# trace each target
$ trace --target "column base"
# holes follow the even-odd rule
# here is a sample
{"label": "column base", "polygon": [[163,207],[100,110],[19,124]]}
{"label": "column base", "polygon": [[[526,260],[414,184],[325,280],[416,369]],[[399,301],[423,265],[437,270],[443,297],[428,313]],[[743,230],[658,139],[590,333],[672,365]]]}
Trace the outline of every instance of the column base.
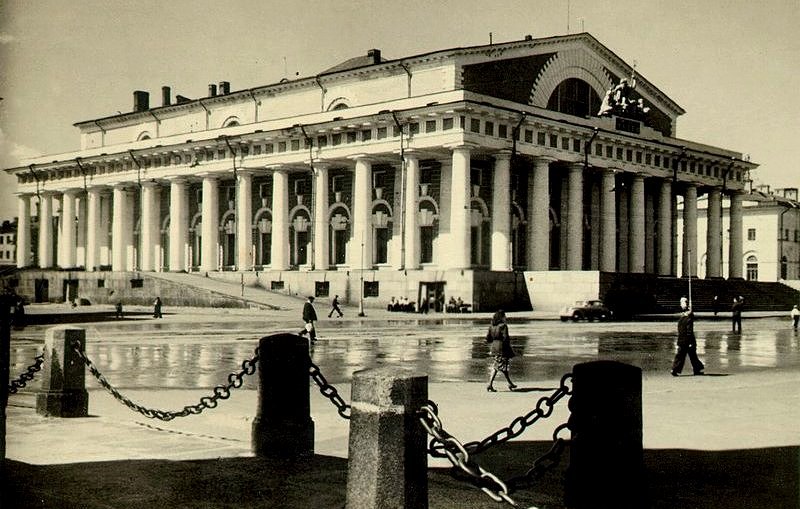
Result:
{"label": "column base", "polygon": [[252,427],[251,440],[251,450],[256,456],[261,457],[281,459],[314,456],[314,421],[310,419],[304,423],[270,422],[264,422],[259,417],[255,417]]}

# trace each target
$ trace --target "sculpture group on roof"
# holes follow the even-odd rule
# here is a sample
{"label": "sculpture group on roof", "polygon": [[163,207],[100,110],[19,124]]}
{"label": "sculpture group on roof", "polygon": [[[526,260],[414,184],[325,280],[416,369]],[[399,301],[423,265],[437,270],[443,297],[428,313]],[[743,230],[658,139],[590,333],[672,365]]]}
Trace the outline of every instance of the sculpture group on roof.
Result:
{"label": "sculpture group on roof", "polygon": [[633,117],[641,116],[649,112],[650,108],[645,106],[642,98],[637,99],[631,98],[631,92],[636,88],[636,80],[632,73],[630,81],[626,78],[621,79],[618,84],[609,89],[606,93],[601,104],[598,116],[608,116],[615,115]]}

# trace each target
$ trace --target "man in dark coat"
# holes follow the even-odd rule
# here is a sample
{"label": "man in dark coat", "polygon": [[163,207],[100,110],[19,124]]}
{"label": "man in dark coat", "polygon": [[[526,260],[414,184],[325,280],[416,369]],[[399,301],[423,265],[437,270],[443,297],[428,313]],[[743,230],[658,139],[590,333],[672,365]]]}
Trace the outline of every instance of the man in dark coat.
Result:
{"label": "man in dark coat", "polygon": [[334,314],[332,313],[337,312],[339,318],[343,317],[343,314],[340,308],[339,309],[338,295],[335,295],[331,303],[331,309],[328,316],[330,318]]}
{"label": "man in dark coat", "polygon": [[735,334],[736,332],[741,333],[742,329],[742,319],[743,299],[741,296],[733,299],[733,304],[731,309],[732,313],[732,330]]}
{"label": "man in dark coat", "polygon": [[696,349],[696,340],[693,329],[694,317],[693,312],[689,304],[682,302],[683,311],[678,322],[678,329],[677,352],[672,365],[671,375],[678,376],[682,371],[687,353],[693,369],[693,375],[702,375],[704,366],[697,356]]}
{"label": "man in dark coat", "polygon": [[312,343],[316,342],[316,334],[314,325],[317,320],[317,316],[313,306],[314,296],[308,296],[306,303],[304,303],[302,314],[302,318],[305,323],[304,329],[300,331],[299,335],[309,334],[309,338]]}

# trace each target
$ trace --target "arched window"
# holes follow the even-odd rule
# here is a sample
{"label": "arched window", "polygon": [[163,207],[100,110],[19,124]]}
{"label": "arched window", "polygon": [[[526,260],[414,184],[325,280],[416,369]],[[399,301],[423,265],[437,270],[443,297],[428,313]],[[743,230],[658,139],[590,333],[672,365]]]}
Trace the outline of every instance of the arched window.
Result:
{"label": "arched window", "polygon": [[752,281],[758,281],[758,261],[756,256],[752,255],[747,257],[746,262],[746,279]]}
{"label": "arched window", "polygon": [[231,127],[240,125],[239,119],[237,117],[233,116],[228,118],[223,122],[222,126],[223,128],[227,127]]}
{"label": "arched window", "polygon": [[342,265],[347,263],[347,246],[350,235],[350,223],[349,212],[344,206],[338,205],[331,211],[329,221],[330,232],[329,237],[329,258],[332,265]]}
{"label": "arched window", "polygon": [[591,86],[583,80],[576,78],[569,78],[558,85],[551,95],[548,102],[547,109],[576,116],[583,117],[592,116],[597,114],[599,110],[601,102],[600,98]]}

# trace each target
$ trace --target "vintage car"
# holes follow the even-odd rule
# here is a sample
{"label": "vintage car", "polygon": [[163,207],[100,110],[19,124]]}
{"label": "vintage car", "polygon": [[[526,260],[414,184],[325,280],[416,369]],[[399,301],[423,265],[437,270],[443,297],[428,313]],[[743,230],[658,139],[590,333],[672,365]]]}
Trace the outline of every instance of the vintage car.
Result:
{"label": "vintage car", "polygon": [[582,319],[589,321],[593,321],[596,319],[600,321],[610,320],[612,317],[612,313],[604,304],[601,300],[587,300],[583,301],[578,301],[571,305],[566,306],[561,310],[560,315],[561,322],[569,320],[578,321]]}

